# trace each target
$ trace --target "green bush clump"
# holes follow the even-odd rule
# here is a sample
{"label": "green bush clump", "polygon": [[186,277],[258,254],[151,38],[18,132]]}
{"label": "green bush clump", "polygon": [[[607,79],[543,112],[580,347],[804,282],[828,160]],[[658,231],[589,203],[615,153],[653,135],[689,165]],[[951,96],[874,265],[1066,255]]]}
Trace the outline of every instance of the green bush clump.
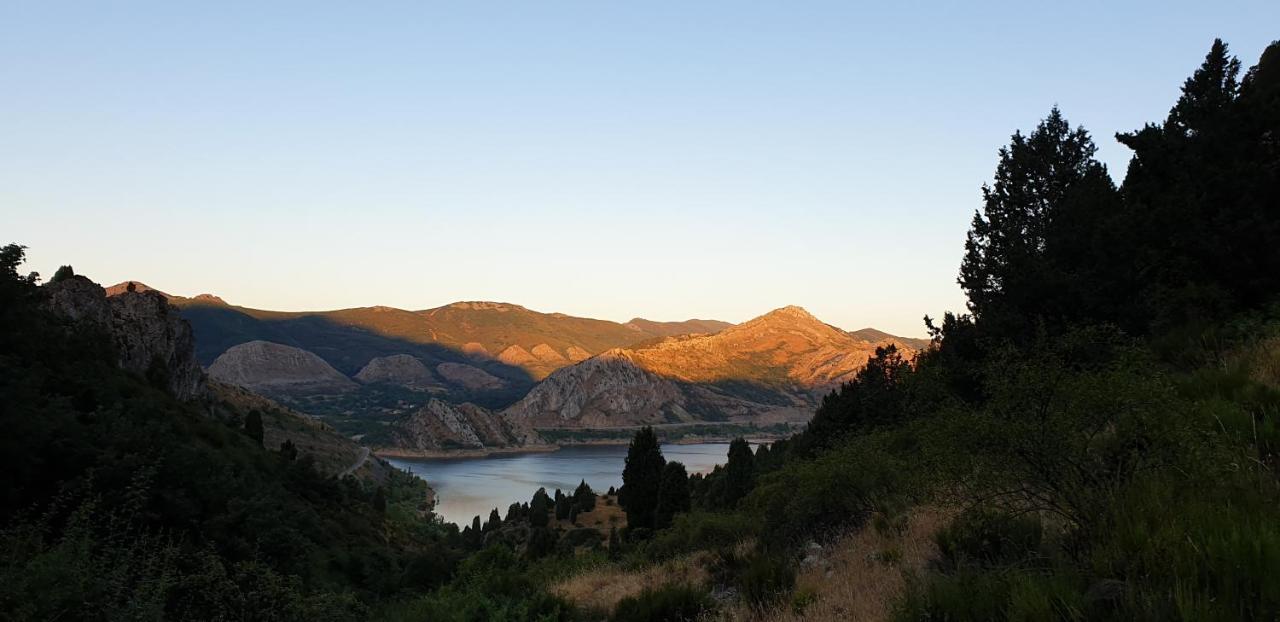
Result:
{"label": "green bush clump", "polygon": [[625,598],[618,603],[610,619],[614,622],[678,622],[695,620],[704,614],[714,609],[714,603],[705,591],[687,585],[669,585],[656,589],[647,589],[637,596]]}
{"label": "green bush clump", "polygon": [[1040,520],[1033,515],[1016,515],[994,511],[984,508],[976,508],[963,513],[937,534],[935,539],[945,561],[953,568],[968,563],[995,566],[1017,564],[1035,556],[1041,543],[1043,532]]}

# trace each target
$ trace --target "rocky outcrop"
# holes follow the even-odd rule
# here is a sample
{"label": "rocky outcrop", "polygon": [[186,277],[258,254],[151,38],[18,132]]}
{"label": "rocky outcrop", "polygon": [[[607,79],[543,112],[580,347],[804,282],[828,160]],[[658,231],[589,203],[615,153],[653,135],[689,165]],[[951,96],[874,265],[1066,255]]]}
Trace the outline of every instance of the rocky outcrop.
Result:
{"label": "rocky outcrop", "polygon": [[395,385],[418,391],[423,391],[439,386],[429,369],[416,357],[406,354],[401,354],[374,358],[355,375],[355,379],[365,384],[376,383],[383,383]]}
{"label": "rocky outcrop", "polygon": [[530,354],[543,363],[559,367],[568,363],[569,361],[552,347],[545,343],[536,345],[530,350]]}
{"label": "rocky outcrop", "polygon": [[715,320],[692,319],[674,322],[663,322],[647,320],[642,318],[634,318],[623,325],[638,331],[650,335],[663,337],[687,334],[714,334],[731,326],[731,323]]}
{"label": "rocky outcrop", "polygon": [[526,367],[538,364],[539,360],[526,349],[518,345],[511,345],[500,352],[498,356],[498,360],[506,364],[517,367]]}
{"label": "rocky outcrop", "polygon": [[394,423],[392,429],[392,437],[395,449],[414,451],[432,451],[450,449],[488,449],[537,444],[541,441],[531,427],[521,422],[513,422],[491,411],[469,403],[454,406],[438,399],[431,399],[420,409]]}
{"label": "rocky outcrop", "polygon": [[91,323],[104,329],[113,341],[120,367],[162,385],[178,399],[188,400],[201,396],[205,391],[205,376],[195,359],[195,342],[190,325],[182,318],[178,309],[170,305],[163,294],[153,291],[132,291],[125,289],[109,297],[102,287],[82,276],[74,276],[45,286],[49,295],[48,304],[54,312],[74,321]]}
{"label": "rocky outcrop", "polygon": [[345,392],[359,387],[356,383],[339,372],[314,353],[286,345],[264,341],[253,341],[232,347],[217,358],[208,369],[210,376],[220,381],[240,386],[269,395],[286,396],[308,394],[331,394]]}
{"label": "rocky outcrop", "polygon": [[506,409],[503,414],[512,420],[523,421],[534,427],[606,427],[687,421],[693,419],[683,406],[683,396],[676,383],[648,372],[636,365],[625,351],[615,350],[554,372],[531,390],[523,399]]}
{"label": "rocky outcrop", "polygon": [[483,370],[467,364],[447,362],[437,365],[436,372],[449,383],[460,386],[468,390],[477,391],[495,390],[504,388],[507,383]]}
{"label": "rocky outcrop", "polygon": [[800,307],[784,307],[745,323],[708,335],[679,335],[631,349],[616,349],[556,371],[503,413],[511,419],[527,421],[536,428],[607,427],[705,421],[728,421],[760,424],[805,421],[822,394],[850,378],[865,365],[879,343],[872,343],[825,324]]}

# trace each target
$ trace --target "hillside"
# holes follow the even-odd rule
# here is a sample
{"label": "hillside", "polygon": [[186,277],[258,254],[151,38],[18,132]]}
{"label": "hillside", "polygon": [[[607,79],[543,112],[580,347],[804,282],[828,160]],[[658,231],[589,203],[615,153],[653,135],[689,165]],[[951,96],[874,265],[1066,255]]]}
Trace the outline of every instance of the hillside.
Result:
{"label": "hillside", "polygon": [[623,325],[647,334],[661,337],[674,336],[684,334],[713,334],[731,326],[731,323],[715,320],[691,319],[683,321],[665,322],[654,321],[641,318],[634,318]]}
{"label": "hillside", "polygon": [[716,421],[765,425],[787,422],[804,422],[821,394],[851,378],[875,352],[876,346],[890,344],[902,347],[907,343],[891,336],[871,343],[822,322],[800,307],[785,307],[710,335],[681,335],[631,348],[617,349],[553,373],[518,402],[505,410],[504,415],[540,428],[594,428]]}

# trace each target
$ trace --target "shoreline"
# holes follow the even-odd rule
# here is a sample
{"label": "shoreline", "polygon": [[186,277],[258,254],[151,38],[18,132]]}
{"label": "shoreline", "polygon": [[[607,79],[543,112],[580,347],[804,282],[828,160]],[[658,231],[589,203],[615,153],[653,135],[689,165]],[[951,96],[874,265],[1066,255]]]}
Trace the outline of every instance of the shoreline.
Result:
{"label": "shoreline", "polygon": [[[630,439],[624,438],[614,439],[594,439],[545,445],[530,445],[526,446],[470,449],[447,449],[421,450],[385,447],[371,449],[372,454],[382,459],[415,460],[469,459],[503,455],[550,453],[569,447],[596,446],[624,446],[630,444]],[[701,436],[697,437],[685,437],[662,444],[677,445],[691,445],[707,443],[730,443],[736,436]],[[784,436],[754,435],[746,439],[751,443],[755,444],[771,442],[787,438]]]}

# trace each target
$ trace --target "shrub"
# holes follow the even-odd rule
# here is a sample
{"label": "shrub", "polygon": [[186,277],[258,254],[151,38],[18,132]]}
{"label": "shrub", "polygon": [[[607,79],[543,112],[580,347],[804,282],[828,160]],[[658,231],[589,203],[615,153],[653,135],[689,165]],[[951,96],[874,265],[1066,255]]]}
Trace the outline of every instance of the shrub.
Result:
{"label": "shrub", "polygon": [[669,585],[656,589],[646,589],[637,596],[625,598],[619,602],[611,619],[615,622],[677,622],[697,619],[703,614],[714,609],[714,603],[705,591],[684,585]]}
{"label": "shrub", "polygon": [[1003,565],[1019,563],[1035,555],[1042,539],[1042,527],[1038,518],[1031,515],[1016,516],[984,509],[974,509],[962,513],[950,525],[939,531],[935,538],[944,559],[953,568],[969,562],[984,565]]}

